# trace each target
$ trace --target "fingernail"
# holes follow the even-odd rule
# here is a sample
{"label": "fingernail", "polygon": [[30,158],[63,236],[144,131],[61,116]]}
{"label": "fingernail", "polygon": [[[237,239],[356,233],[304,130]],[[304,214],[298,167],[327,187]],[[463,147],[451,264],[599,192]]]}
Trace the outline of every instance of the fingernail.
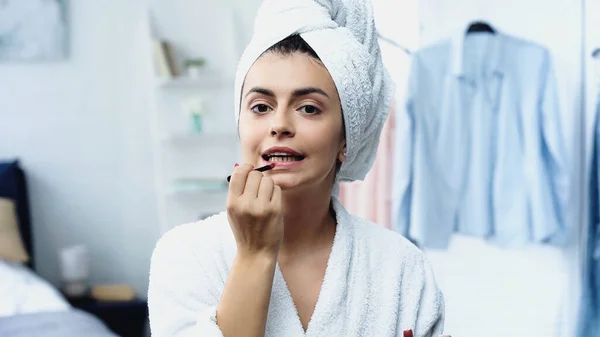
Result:
{"label": "fingernail", "polygon": [[237,163],[235,163],[234,168],[238,166],[240,165]]}
{"label": "fingernail", "polygon": [[410,330],[405,330],[403,333],[403,337],[413,337],[413,334],[412,329]]}

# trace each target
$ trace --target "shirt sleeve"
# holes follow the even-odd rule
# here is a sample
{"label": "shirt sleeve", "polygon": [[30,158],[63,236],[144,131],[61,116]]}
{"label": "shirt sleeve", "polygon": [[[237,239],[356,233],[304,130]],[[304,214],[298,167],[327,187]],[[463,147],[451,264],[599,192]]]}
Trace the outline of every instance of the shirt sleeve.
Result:
{"label": "shirt sleeve", "polygon": [[565,141],[562,128],[560,109],[555,76],[549,52],[545,51],[541,77],[541,86],[539,105],[539,109],[541,124],[542,148],[542,156],[548,179],[548,193],[552,198],[552,208],[549,213],[554,212],[553,218],[538,224],[534,224],[533,233],[535,240],[542,241],[548,238],[543,237],[547,231],[545,227],[554,222],[559,229],[559,233],[549,240],[559,242],[565,237],[566,225],[565,215],[567,211],[569,196],[569,181],[567,152],[565,150]]}
{"label": "shirt sleeve", "polygon": [[213,257],[207,250],[200,251],[191,249],[190,244],[184,241],[181,234],[186,234],[175,229],[164,235],[157,244],[153,253],[151,261],[148,299],[151,333],[153,337],[224,337],[216,322],[216,309],[220,298],[219,283],[218,279],[220,274]]}

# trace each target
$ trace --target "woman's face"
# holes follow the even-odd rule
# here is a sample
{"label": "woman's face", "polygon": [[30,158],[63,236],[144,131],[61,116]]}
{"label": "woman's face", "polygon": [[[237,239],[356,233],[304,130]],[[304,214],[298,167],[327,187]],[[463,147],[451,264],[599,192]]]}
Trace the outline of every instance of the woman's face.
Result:
{"label": "woman's face", "polygon": [[283,56],[275,53],[266,53],[255,62],[246,76],[242,92],[239,126],[243,161],[258,167],[275,162],[275,167],[265,173],[273,178],[274,182],[284,190],[313,187],[325,184],[332,185],[336,166],[336,160],[344,161],[345,144],[340,101],[335,85],[326,68],[317,60],[303,53],[295,53]]}

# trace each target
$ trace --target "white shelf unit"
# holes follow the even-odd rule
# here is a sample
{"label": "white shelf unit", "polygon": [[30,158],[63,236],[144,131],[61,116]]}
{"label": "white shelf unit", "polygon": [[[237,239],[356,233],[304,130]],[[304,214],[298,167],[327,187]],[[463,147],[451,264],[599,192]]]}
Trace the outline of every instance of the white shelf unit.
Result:
{"label": "white shelf unit", "polygon": [[167,89],[190,88],[194,88],[215,87],[227,85],[233,85],[235,79],[229,79],[221,76],[217,73],[208,71],[201,73],[199,77],[193,78],[185,76],[181,76],[176,78],[158,78],[156,82],[158,86]]}
{"label": "white shelf unit", "polygon": [[[145,25],[148,56],[148,75],[143,85],[148,88],[153,135],[155,189],[157,197],[157,208],[161,234],[180,224],[196,221],[204,217],[224,210],[227,193],[226,177],[231,174],[234,165],[240,157],[239,142],[233,110],[233,98],[235,66],[245,44],[250,39],[245,28],[239,26],[236,9],[230,3],[218,1],[212,2],[175,2],[153,1],[150,5]],[[181,61],[187,58],[204,57],[207,61],[206,66],[197,77],[162,78],[155,75],[155,68],[152,59],[153,38],[169,41],[174,48],[176,58]],[[184,112],[184,102],[195,97],[200,97],[206,104],[202,133],[195,133],[192,129],[192,118]],[[218,31],[210,31],[215,27],[219,27]]]}
{"label": "white shelf unit", "polygon": [[[231,111],[232,103],[233,81],[214,73],[207,73],[203,78],[190,78],[156,79],[157,84],[152,88],[156,141],[155,150],[156,182],[162,233],[180,224],[192,222],[224,210],[227,193],[227,186],[226,178],[231,172],[239,153],[239,141]],[[186,100],[201,98],[206,104],[206,112],[203,118],[203,128],[200,133],[193,131],[191,116],[187,115],[183,107]]]}
{"label": "white shelf unit", "polygon": [[[231,173],[233,166],[239,156],[239,145],[237,132],[233,118],[231,97],[233,92],[233,80],[214,72],[207,72],[198,78],[180,77],[176,78],[154,78],[155,85],[151,87],[151,93],[155,139],[155,171],[161,234],[178,225],[195,221],[224,210],[227,193],[226,177]],[[206,106],[203,118],[203,128],[201,132],[193,131],[191,116],[187,115],[184,108],[187,99],[202,99]]]}
{"label": "white shelf unit", "polygon": [[219,143],[223,143],[231,144],[238,141],[237,134],[233,133],[216,133],[208,131],[202,133],[187,132],[183,133],[176,133],[163,136],[162,140],[164,143],[179,144],[196,144]]}

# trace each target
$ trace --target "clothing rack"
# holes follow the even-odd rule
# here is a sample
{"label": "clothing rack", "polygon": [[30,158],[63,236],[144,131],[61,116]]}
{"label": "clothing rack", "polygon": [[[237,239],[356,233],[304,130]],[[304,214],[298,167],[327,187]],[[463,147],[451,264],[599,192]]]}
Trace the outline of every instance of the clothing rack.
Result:
{"label": "clothing rack", "polygon": [[405,53],[408,55],[412,55],[412,51],[406,47],[401,44],[400,44],[393,40],[382,35],[381,33],[377,32],[378,37],[383,41],[395,47],[400,49]]}

